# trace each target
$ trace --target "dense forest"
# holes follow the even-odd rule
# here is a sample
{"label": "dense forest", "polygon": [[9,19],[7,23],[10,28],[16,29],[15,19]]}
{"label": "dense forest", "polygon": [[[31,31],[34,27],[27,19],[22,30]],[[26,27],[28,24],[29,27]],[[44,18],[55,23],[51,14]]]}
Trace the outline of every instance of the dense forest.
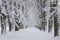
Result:
{"label": "dense forest", "polygon": [[58,6],[58,0],[0,0],[0,22],[1,34],[7,33],[6,32],[7,27],[8,27],[10,32],[13,30],[18,31],[19,29],[23,29],[29,27],[35,27],[39,29],[44,31],[48,30],[48,33],[54,30],[54,37],[59,35],[60,24],[59,26],[60,23],[59,20],[60,22],[59,18],[60,20],[59,15],[60,13],[58,13],[58,8],[59,4]]}

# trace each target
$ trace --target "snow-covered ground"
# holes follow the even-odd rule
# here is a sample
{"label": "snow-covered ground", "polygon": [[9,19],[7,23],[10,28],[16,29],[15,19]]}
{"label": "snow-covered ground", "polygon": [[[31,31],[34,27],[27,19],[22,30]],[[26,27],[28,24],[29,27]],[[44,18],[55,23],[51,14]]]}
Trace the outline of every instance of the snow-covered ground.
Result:
{"label": "snow-covered ground", "polygon": [[18,30],[20,31],[14,32],[16,31],[9,32],[9,31],[5,34],[1,35],[0,33],[0,40],[59,40],[60,39],[60,35],[59,37],[55,37],[54,39],[53,32],[51,33],[46,32],[48,31],[43,32],[45,31],[40,31],[40,30],[34,27],[30,27],[28,28]]}

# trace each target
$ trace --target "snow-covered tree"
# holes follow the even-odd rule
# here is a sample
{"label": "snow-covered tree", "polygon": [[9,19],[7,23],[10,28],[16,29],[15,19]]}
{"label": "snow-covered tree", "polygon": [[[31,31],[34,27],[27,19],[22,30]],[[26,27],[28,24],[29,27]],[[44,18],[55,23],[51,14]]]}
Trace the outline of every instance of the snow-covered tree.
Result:
{"label": "snow-covered tree", "polygon": [[[53,28],[54,28],[54,36],[58,36],[58,31],[59,25],[58,18],[57,7],[58,0],[50,0],[50,13],[51,15],[49,20],[49,24],[48,29],[49,27],[48,32],[51,32]],[[54,27],[53,26],[54,24]]]}
{"label": "snow-covered tree", "polygon": [[58,15],[56,14],[54,14],[54,36],[58,36],[59,34],[59,26]]}
{"label": "snow-covered tree", "polygon": [[46,2],[48,0],[37,0],[38,4],[38,6],[37,4],[38,8],[40,11],[39,10],[40,14],[39,17],[41,21],[40,24],[40,29],[44,30],[45,32],[46,22],[46,10],[45,12]]}
{"label": "snow-covered tree", "polygon": [[[0,15],[1,13],[1,33],[4,34],[2,33],[6,32],[6,14],[3,12],[5,12],[4,8],[5,10],[4,6],[5,5],[1,6]],[[2,0],[2,3],[7,3],[5,1],[3,2]],[[1,5],[2,5],[2,4],[1,3]]]}

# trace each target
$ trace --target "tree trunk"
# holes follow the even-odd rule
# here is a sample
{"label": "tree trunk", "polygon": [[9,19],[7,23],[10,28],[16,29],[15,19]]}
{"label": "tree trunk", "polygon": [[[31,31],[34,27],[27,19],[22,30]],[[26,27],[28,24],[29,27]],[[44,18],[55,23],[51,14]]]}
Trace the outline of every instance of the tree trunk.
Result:
{"label": "tree trunk", "polygon": [[9,27],[9,31],[11,31],[11,27],[12,28],[9,16],[8,14],[8,19]]}
{"label": "tree trunk", "polygon": [[58,32],[59,28],[58,18],[56,14],[54,16],[54,37],[57,36],[58,36]]}

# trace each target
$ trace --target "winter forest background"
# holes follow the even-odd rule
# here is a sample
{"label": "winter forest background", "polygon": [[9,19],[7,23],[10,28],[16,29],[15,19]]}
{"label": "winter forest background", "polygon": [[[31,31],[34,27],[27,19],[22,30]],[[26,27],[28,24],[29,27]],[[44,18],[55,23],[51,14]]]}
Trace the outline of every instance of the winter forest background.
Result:
{"label": "winter forest background", "polygon": [[[43,32],[46,32],[47,30],[48,34],[50,33],[50,34],[53,33],[53,35],[50,35],[53,36],[54,38],[56,38],[56,36],[59,37],[60,34],[60,0],[0,0],[0,33],[1,34],[0,37],[3,35],[6,34],[5,36],[7,35],[8,32],[10,31],[10,32],[19,31],[20,32],[20,30],[26,29],[26,28],[32,28],[33,27],[33,30],[34,28],[37,28],[39,31],[43,31],[42,34],[43,35]],[[55,40],[59,40],[60,38],[57,39]],[[32,29],[31,29],[32,32]],[[54,40],[51,38],[51,39]],[[9,33],[9,34],[11,34]],[[3,40],[1,39],[1,40]],[[34,31],[33,31],[34,32]],[[12,34],[13,35],[13,34]],[[40,36],[39,36],[40,37]],[[43,37],[43,36],[42,36]]]}

